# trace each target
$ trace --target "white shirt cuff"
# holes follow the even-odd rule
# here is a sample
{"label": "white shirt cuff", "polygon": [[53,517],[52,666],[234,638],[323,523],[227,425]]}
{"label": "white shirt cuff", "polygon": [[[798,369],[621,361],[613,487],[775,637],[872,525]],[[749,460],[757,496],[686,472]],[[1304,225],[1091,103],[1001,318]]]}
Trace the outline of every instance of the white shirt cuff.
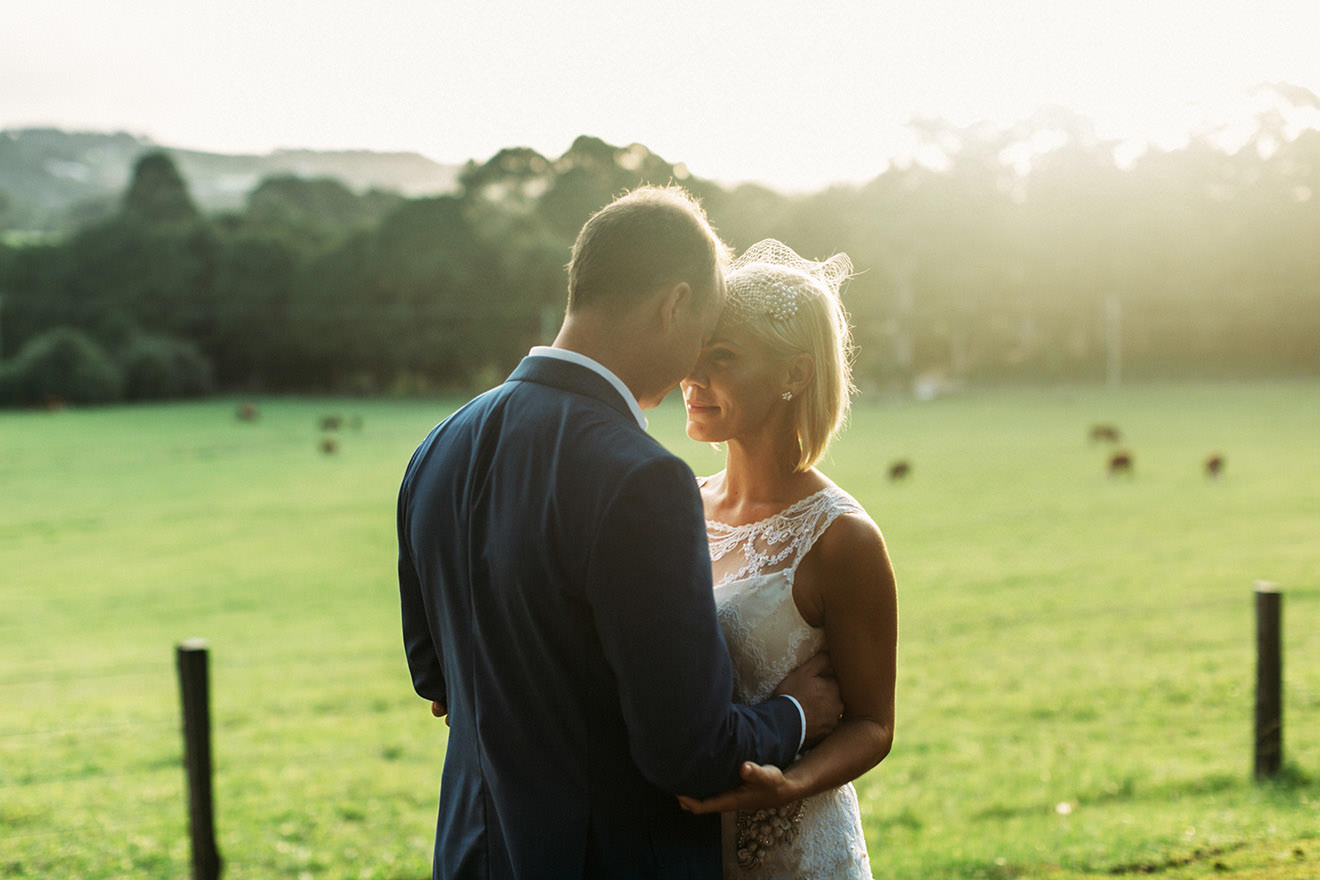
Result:
{"label": "white shirt cuff", "polygon": [[797,711],[801,721],[801,734],[797,751],[800,752],[805,742],[806,724],[806,717],[803,708],[798,700],[793,696],[786,694],[781,695],[792,702]]}

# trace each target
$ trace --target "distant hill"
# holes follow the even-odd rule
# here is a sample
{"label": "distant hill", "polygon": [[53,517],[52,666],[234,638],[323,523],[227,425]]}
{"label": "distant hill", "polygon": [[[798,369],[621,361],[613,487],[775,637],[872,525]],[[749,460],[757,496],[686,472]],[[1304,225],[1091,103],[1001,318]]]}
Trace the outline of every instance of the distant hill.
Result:
{"label": "distant hill", "polygon": [[171,148],[129,133],[94,133],[32,128],[0,131],[0,228],[64,229],[81,219],[105,213],[121,197],[137,158],[146,151],[159,150],[169,153],[187,182],[194,200],[207,212],[241,208],[248,193],[267,177],[290,174],[302,177],[334,177],[358,192],[374,188],[415,196],[447,192],[455,188],[461,166],[440,164],[416,153],[384,153],[365,151],[278,150],[264,155],[235,155]]}

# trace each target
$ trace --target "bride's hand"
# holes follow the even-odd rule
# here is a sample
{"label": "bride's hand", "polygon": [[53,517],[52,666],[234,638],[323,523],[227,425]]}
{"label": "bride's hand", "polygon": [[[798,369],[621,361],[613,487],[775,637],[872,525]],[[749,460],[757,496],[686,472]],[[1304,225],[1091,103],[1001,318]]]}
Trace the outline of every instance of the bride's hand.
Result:
{"label": "bride's hand", "polygon": [[775,766],[744,762],[739,769],[743,784],[726,792],[703,799],[678,796],[680,806],[686,811],[697,814],[743,810],[756,810],[779,806],[798,799],[782,770]]}

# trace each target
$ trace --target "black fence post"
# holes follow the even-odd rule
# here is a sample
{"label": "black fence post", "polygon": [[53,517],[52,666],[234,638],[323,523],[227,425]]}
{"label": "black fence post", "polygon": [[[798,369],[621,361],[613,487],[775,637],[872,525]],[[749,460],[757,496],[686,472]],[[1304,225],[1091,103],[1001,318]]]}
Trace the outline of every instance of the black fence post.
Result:
{"label": "black fence post", "polygon": [[1276,776],[1282,768],[1283,758],[1281,608],[1282,598],[1278,585],[1259,580],[1255,585],[1255,594],[1257,649],[1257,678],[1255,712],[1254,778],[1258,780]]}
{"label": "black fence post", "polygon": [[218,880],[221,870],[221,861],[215,840],[212,788],[209,701],[208,647],[204,639],[191,639],[178,644],[176,652],[183,716],[184,760],[187,779],[193,871],[193,880]]}

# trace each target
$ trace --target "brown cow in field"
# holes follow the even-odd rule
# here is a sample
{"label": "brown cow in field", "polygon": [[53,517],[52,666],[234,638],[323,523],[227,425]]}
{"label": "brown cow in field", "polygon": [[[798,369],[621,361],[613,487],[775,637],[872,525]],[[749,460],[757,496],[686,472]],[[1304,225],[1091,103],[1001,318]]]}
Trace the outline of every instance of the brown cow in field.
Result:
{"label": "brown cow in field", "polygon": [[888,478],[892,481],[899,481],[904,479],[909,476],[911,469],[910,463],[906,460],[899,460],[892,463],[888,469]]}
{"label": "brown cow in field", "polygon": [[1121,433],[1117,427],[1111,424],[1095,424],[1090,428],[1089,435],[1089,439],[1091,443],[1100,442],[1118,443],[1121,438]]}
{"label": "brown cow in field", "polygon": [[240,421],[249,422],[255,421],[259,416],[259,410],[252,402],[244,402],[237,407],[235,414],[236,418]]}
{"label": "brown cow in field", "polygon": [[1127,450],[1118,450],[1109,457],[1106,471],[1111,479],[1119,475],[1133,476],[1134,458],[1131,452]]}
{"label": "brown cow in field", "polygon": [[1207,457],[1204,463],[1204,470],[1206,478],[1212,481],[1218,480],[1221,476],[1225,465],[1225,458],[1223,454],[1216,452]]}

